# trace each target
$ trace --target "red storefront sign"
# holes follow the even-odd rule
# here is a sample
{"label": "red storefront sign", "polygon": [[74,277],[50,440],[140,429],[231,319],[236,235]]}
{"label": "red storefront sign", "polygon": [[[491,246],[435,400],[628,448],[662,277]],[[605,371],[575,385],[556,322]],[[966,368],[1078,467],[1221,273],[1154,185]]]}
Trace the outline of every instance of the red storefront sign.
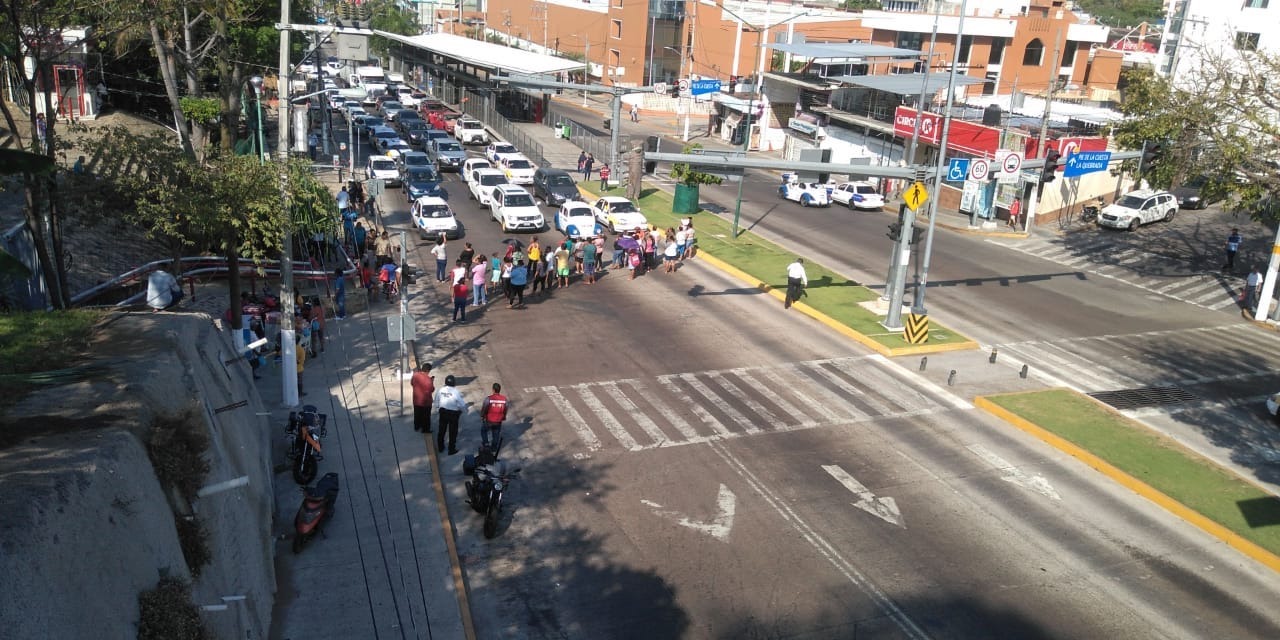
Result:
{"label": "red storefront sign", "polygon": [[[1099,137],[1065,137],[1057,139],[1052,139],[1047,142],[1046,147],[1059,150],[1064,162],[1066,157],[1078,151],[1107,151],[1107,139]],[[1025,158],[1033,158],[1040,157],[1038,138],[1028,138],[1025,145],[1024,154]]]}
{"label": "red storefront sign", "polygon": [[[999,147],[1000,129],[953,119],[950,124],[948,136],[948,148],[982,157],[993,157]],[[926,112],[922,115],[919,139],[923,142],[938,145],[942,134],[943,120],[941,115]],[[916,110],[901,106],[896,108],[894,122],[894,135],[909,140],[914,133],[917,116]]]}

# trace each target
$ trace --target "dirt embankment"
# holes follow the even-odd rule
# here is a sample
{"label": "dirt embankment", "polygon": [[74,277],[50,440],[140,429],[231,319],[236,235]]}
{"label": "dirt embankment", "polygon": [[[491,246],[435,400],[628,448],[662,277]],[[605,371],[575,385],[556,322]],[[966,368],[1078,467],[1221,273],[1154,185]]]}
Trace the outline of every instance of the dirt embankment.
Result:
{"label": "dirt embankment", "polygon": [[[247,366],[235,359],[229,339],[203,314],[121,314],[110,316],[97,330],[92,356],[107,365],[107,372],[84,382],[35,392],[12,408],[0,425],[0,514],[0,616],[6,638],[136,638],[139,615],[138,594],[154,587],[161,576],[192,577],[175,522],[194,517],[204,526],[210,560],[191,584],[195,605],[229,605],[225,611],[208,611],[202,617],[215,637],[265,637],[270,623],[274,588],[270,438],[273,432]],[[208,447],[203,456],[210,468],[203,485],[245,477],[247,485],[189,500],[159,481],[145,445],[155,418],[188,414],[185,427],[208,432]]]}

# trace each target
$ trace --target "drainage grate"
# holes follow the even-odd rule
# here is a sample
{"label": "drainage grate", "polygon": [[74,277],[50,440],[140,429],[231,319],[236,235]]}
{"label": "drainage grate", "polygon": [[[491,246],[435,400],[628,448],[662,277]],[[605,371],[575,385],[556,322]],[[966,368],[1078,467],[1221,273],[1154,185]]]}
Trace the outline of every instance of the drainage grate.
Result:
{"label": "drainage grate", "polygon": [[1175,404],[1197,400],[1197,396],[1181,388],[1169,386],[1164,386],[1089,393],[1090,396],[1120,410]]}

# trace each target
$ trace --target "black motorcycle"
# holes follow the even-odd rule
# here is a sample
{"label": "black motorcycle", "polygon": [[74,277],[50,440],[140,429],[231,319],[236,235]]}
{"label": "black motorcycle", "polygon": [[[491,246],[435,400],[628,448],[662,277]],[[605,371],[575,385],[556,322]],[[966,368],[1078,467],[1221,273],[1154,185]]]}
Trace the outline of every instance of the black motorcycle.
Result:
{"label": "black motorcycle", "polygon": [[1080,220],[1085,223],[1096,222],[1103,206],[1096,204],[1086,204],[1082,206]]}
{"label": "black motorcycle", "polygon": [[474,473],[475,481],[466,481],[467,501],[476,511],[484,516],[483,532],[485,537],[490,539],[496,536],[504,491],[518,475],[521,469],[508,471],[505,463],[500,462],[493,466],[480,466],[475,468]]}
{"label": "black motorcycle", "polygon": [[290,412],[288,425],[286,429],[289,445],[287,456],[290,461],[294,480],[300,485],[306,485],[314,480],[318,472],[318,462],[323,459],[320,440],[327,436],[327,415],[319,413],[314,405],[304,405],[301,411]]}
{"label": "black motorcycle", "polygon": [[338,473],[329,472],[314,487],[308,486],[303,488],[304,498],[295,517],[295,534],[292,544],[292,550],[295,554],[300,552],[307,542],[319,532],[327,521],[333,517],[334,507],[339,491]]}

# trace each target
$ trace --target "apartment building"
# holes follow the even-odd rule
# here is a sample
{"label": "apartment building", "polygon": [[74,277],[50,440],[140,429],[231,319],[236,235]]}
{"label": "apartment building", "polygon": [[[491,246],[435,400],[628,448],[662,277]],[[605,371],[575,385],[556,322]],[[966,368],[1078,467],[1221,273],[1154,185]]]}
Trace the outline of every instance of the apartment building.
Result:
{"label": "apartment building", "polygon": [[1245,65],[1250,51],[1280,52],[1280,0],[1171,0],[1168,4],[1167,25],[1161,44],[1161,57],[1157,70],[1181,86],[1195,86],[1197,72],[1206,67],[1207,60],[1220,59]]}

